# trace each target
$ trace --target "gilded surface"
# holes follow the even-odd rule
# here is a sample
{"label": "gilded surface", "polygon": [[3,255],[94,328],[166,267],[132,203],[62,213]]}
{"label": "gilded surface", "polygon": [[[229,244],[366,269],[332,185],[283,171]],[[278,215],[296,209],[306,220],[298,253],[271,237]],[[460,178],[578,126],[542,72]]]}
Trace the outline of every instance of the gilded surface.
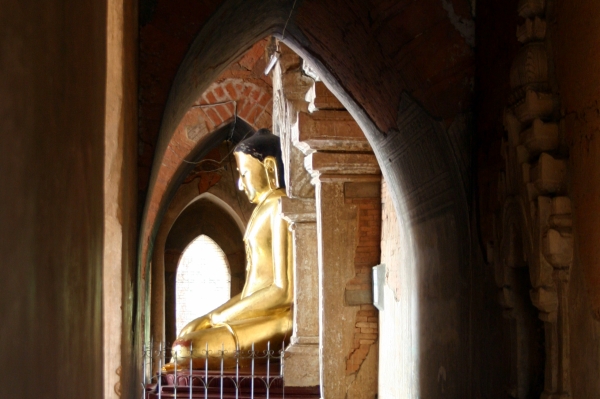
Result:
{"label": "gilded surface", "polygon": [[[249,350],[253,342],[257,351],[265,350],[269,341],[272,349],[280,348],[284,340],[291,335],[292,325],[292,316],[291,307],[293,299],[292,269],[290,259],[290,236],[287,223],[282,219],[278,209],[279,198],[285,196],[285,190],[278,187],[278,173],[276,159],[270,156],[261,161],[251,155],[240,152],[235,152],[240,177],[239,188],[245,192],[251,202],[257,204],[248,224],[244,238],[246,250],[246,281],[242,292],[211,312],[194,320],[183,328],[173,346],[173,355],[177,357],[178,368],[189,368],[190,344],[193,350],[193,367],[203,368],[205,363],[204,352],[206,347],[216,358],[209,357],[209,367],[218,366],[219,361],[217,357],[222,349],[231,355],[236,349]],[[168,372],[174,368],[174,359],[162,369]],[[228,366],[234,365],[235,361],[230,358]]]}

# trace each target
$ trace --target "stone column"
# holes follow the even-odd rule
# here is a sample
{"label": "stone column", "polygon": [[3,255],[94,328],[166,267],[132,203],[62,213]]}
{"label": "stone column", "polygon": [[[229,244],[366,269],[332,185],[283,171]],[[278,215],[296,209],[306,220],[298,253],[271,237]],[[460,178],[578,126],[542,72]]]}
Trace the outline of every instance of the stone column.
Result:
{"label": "stone column", "polygon": [[292,233],[293,247],[294,285],[294,320],[293,333],[290,344],[285,352],[285,380],[286,386],[318,386],[320,377],[319,356],[318,268],[317,237],[315,200],[311,199],[301,199],[281,198],[280,203],[280,209],[285,220],[289,222]]}
{"label": "stone column", "polygon": [[298,129],[298,115],[308,112],[307,92],[313,87],[314,81],[302,72],[302,60],[281,42],[281,56],[273,72],[274,131],[281,136],[283,158],[285,165],[285,178],[287,198],[281,198],[280,207],[283,216],[288,222],[292,231],[294,279],[294,318],[293,333],[290,344],[285,353],[285,386],[318,386],[320,379],[319,352],[318,270],[316,217],[314,191],[310,176],[303,166],[304,154],[293,145],[292,137],[294,131]]}
{"label": "stone column", "polygon": [[320,383],[322,396],[330,399],[345,398],[349,399],[372,398],[377,392],[378,323],[372,301],[369,267],[379,263],[379,243],[368,245],[380,236],[380,228],[366,219],[381,220],[376,214],[380,205],[380,171],[369,144],[357,123],[313,72],[304,70],[307,65],[281,42],[281,55],[273,73],[274,131],[281,136],[288,199],[282,200],[280,209],[293,230],[295,281],[294,329],[285,365],[286,386],[313,386]]}
{"label": "stone column", "polygon": [[316,190],[316,207],[318,239],[319,300],[321,383],[321,393],[323,398],[348,398],[347,357],[354,349],[356,307],[346,302],[346,283],[355,277],[355,252],[358,234],[358,207],[345,199],[345,188],[348,183],[354,183],[380,181],[378,164],[373,154],[315,152],[307,156],[305,166],[312,175]]}

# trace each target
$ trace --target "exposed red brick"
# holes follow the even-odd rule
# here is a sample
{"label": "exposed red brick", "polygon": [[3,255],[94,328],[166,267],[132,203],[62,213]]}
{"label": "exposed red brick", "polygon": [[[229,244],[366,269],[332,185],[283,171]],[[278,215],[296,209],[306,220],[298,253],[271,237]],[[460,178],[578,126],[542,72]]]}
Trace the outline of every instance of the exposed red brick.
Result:
{"label": "exposed red brick", "polygon": [[235,86],[236,93],[236,97],[234,98],[240,98],[242,92],[244,88],[243,84],[241,83],[236,83]]}
{"label": "exposed red brick", "polygon": [[234,85],[230,82],[228,82],[225,87],[225,89],[228,94],[230,99],[236,99],[237,97],[237,92],[234,87]]}
{"label": "exposed red brick", "polygon": [[222,104],[214,107],[215,110],[219,115],[222,120],[225,121],[231,118],[232,116],[232,112],[230,111],[226,105]]}
{"label": "exposed red brick", "polygon": [[246,85],[242,93],[242,97],[248,97],[251,91],[252,91],[252,87],[248,85]]}
{"label": "exposed red brick", "polygon": [[[159,202],[172,180],[181,163],[193,149],[193,145],[198,141],[189,140],[187,136],[187,128],[204,122],[209,133],[231,118],[236,108],[239,116],[243,107],[239,104],[244,104],[246,108],[245,120],[256,128],[263,127],[269,128],[272,124],[271,114],[263,111],[262,105],[258,106],[255,99],[259,98],[263,103],[272,104],[271,78],[263,76],[264,62],[252,62],[262,70],[256,74],[241,65],[237,62],[230,66],[207,90],[194,104],[199,105],[207,105],[224,102],[218,106],[205,106],[193,108],[186,113],[171,140],[168,151],[160,162],[162,166],[157,177],[157,183],[151,195],[151,202],[147,216],[147,225],[143,236],[148,237],[159,209]],[[159,128],[168,90],[159,91],[157,86],[150,85],[151,89],[146,91],[140,102],[142,106],[140,116],[144,121],[140,126],[140,137],[149,144],[143,145],[139,161],[139,191],[145,190],[150,174],[150,168],[154,155],[154,142]],[[268,41],[262,40],[251,49],[253,54],[246,61],[256,58],[256,55],[264,55],[264,47]],[[161,99],[158,101],[148,102],[150,98]],[[140,76],[151,77],[147,71]],[[163,73],[162,69],[156,69],[155,73]],[[174,75],[176,71],[175,67],[170,70]],[[254,97],[247,97],[252,92]],[[179,49],[183,53],[187,49]],[[238,105],[234,105],[233,101],[237,101]],[[147,116],[148,110],[152,111]],[[208,185],[213,183],[209,180]]]}
{"label": "exposed red brick", "polygon": [[246,120],[248,121],[254,125],[255,123],[255,121],[260,113],[262,112],[262,108],[257,104],[256,103],[248,114],[247,113]]}
{"label": "exposed red brick", "polygon": [[225,100],[226,96],[225,92],[222,87],[218,86],[213,91],[218,101],[222,101]]}
{"label": "exposed red brick", "polygon": [[222,122],[223,121],[217,112],[211,107],[206,107],[205,112],[209,119],[212,123],[215,126],[219,126]]}
{"label": "exposed red brick", "polygon": [[270,95],[265,95],[265,93],[262,93],[259,99],[257,100],[258,102],[263,108],[267,106],[272,99],[272,96]]}
{"label": "exposed red brick", "polygon": [[213,92],[207,92],[204,97],[207,99],[206,104],[216,103],[217,101],[217,100]]}
{"label": "exposed red brick", "polygon": [[250,112],[255,105],[255,103],[246,98],[247,99],[244,99],[241,107],[238,111],[238,115],[248,121],[248,116]]}
{"label": "exposed red brick", "polygon": [[248,70],[252,70],[255,65],[260,58],[264,56],[264,51],[265,53],[264,47],[260,46],[255,46],[249,50],[242,58],[239,62],[239,65]]}

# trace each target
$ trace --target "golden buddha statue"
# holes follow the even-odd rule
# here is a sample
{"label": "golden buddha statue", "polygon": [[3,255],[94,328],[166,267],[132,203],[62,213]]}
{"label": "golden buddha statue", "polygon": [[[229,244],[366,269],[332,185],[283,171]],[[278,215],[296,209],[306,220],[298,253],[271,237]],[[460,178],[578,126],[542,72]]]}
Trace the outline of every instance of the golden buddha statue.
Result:
{"label": "golden buddha statue", "polygon": [[[193,352],[192,358],[193,368],[203,368],[205,364],[205,351],[208,346],[210,368],[220,365],[220,351],[225,350],[225,356],[233,356],[236,350],[249,351],[253,343],[255,351],[265,351],[269,342],[276,351],[291,334],[292,324],[293,283],[290,236],[288,225],[281,217],[278,207],[279,198],[286,196],[283,179],[283,167],[279,138],[266,129],[262,129],[237,145],[234,152],[239,173],[239,189],[244,191],[251,202],[257,205],[248,223],[244,238],[246,250],[246,280],[242,292],[211,312],[192,321],[183,328],[173,346],[173,356],[177,356],[177,368],[190,368],[190,345]],[[171,371],[175,368],[174,357],[162,370]],[[229,358],[225,366],[235,366],[235,359]]]}

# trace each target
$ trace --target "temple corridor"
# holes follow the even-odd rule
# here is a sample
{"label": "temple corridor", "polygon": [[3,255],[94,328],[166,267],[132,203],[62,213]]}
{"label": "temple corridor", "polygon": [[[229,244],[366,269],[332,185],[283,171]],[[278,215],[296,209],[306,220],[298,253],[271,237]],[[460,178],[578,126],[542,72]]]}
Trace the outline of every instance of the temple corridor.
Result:
{"label": "temple corridor", "polygon": [[[600,399],[600,31],[600,3],[592,0],[97,0],[87,2],[0,0],[0,259],[4,272],[0,284],[0,398],[166,398],[175,393],[204,398],[202,368],[164,373],[157,388],[157,373],[171,361],[171,345],[184,354],[183,328],[196,317],[176,311],[186,277],[178,277],[183,253],[198,236],[216,248],[222,280],[208,280],[229,307],[199,322],[198,331],[220,328],[238,350],[255,335],[257,347],[272,339],[282,346],[256,364],[241,359],[244,389],[249,389],[249,364],[274,384],[271,397],[343,399],[382,398]],[[244,147],[252,139],[273,132],[278,155]],[[230,320],[221,316],[245,301],[253,305]],[[272,286],[279,298],[252,296]],[[235,398],[232,378],[224,390]],[[212,367],[209,378],[218,380],[217,366]],[[235,368],[229,364],[224,373],[233,378]],[[243,167],[264,177],[251,179]]]}

